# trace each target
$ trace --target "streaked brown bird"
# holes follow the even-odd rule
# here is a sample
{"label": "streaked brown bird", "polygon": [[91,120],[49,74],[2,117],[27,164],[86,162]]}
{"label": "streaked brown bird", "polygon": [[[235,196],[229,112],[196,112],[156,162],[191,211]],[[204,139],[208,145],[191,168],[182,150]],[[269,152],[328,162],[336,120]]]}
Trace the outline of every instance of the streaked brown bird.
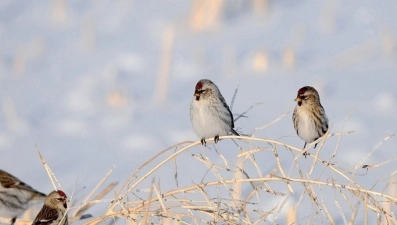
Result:
{"label": "streaked brown bird", "polygon": [[214,138],[214,142],[217,143],[220,136],[232,134],[239,136],[239,135],[234,129],[234,119],[230,109],[218,88],[213,82],[207,79],[203,79],[198,81],[195,87],[194,97],[193,97],[190,108],[190,118],[193,129],[197,135],[201,138],[201,144],[206,145],[205,139],[210,138]]}
{"label": "streaked brown bird", "polygon": [[[293,115],[293,119],[294,127],[298,135],[301,139],[305,141],[304,148],[306,147],[306,144],[313,142],[324,135],[328,130],[328,119],[326,115],[323,107],[320,102],[320,98],[318,92],[314,88],[309,86],[306,86],[299,89],[297,95],[295,99],[297,102]],[[314,147],[316,149],[317,142]]]}
{"label": "streaked brown bird", "polygon": [[68,225],[67,207],[67,198],[66,194],[62,191],[61,190],[57,190],[50,193],[47,197],[42,208],[36,217],[32,225]]}
{"label": "streaked brown bird", "polygon": [[15,222],[17,217],[23,214],[31,205],[40,201],[44,201],[46,195],[34,189],[30,186],[20,180],[16,177],[3,170],[0,170],[0,216],[5,217],[11,217],[11,225]]}

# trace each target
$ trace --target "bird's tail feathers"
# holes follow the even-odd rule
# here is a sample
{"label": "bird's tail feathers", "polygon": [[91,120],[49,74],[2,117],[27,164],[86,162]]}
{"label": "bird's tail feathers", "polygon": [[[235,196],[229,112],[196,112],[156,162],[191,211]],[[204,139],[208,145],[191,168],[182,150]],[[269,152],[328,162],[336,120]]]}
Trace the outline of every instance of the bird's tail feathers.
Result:
{"label": "bird's tail feathers", "polygon": [[231,131],[231,133],[237,136],[239,136],[241,135],[234,130],[233,128]]}

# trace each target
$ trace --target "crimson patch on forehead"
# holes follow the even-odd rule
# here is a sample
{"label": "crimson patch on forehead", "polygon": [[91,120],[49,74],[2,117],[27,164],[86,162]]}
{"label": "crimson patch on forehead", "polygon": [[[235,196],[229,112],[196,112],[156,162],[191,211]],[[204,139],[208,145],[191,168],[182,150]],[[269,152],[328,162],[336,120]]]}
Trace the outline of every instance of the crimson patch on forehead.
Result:
{"label": "crimson patch on forehead", "polygon": [[60,196],[65,197],[66,197],[66,195],[63,191],[59,190],[57,191]]}
{"label": "crimson patch on forehead", "polygon": [[303,87],[299,89],[298,94],[300,95],[304,94],[307,90],[307,87]]}
{"label": "crimson patch on forehead", "polygon": [[197,90],[202,89],[203,85],[201,81],[199,81],[196,85],[195,89]]}

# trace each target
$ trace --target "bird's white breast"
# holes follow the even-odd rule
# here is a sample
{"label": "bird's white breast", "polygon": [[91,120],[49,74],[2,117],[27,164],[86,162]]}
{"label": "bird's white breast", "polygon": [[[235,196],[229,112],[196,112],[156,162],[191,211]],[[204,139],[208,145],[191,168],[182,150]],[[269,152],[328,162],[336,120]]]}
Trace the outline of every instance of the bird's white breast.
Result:
{"label": "bird's white breast", "polygon": [[201,138],[209,138],[217,136],[227,135],[230,130],[230,125],[224,122],[220,117],[220,112],[212,105],[210,101],[201,99],[198,101],[194,98],[191,104],[191,120],[193,128],[196,134]]}
{"label": "bird's white breast", "polygon": [[318,136],[318,134],[316,130],[315,123],[311,116],[310,112],[308,110],[301,106],[297,106],[297,114],[299,115],[298,130],[298,134],[306,143],[310,143],[314,141]]}

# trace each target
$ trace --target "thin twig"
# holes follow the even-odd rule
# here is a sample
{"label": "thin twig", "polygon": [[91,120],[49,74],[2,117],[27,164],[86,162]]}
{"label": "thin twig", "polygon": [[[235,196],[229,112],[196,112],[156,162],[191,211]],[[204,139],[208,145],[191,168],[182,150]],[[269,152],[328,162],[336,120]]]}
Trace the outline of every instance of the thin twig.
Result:
{"label": "thin twig", "polygon": [[357,163],[357,165],[353,168],[355,169],[362,168],[366,168],[367,166],[368,165],[363,165],[366,160],[378,149],[381,145],[392,137],[396,135],[394,134],[392,134],[387,136],[383,139],[373,148],[372,149],[361,161]]}
{"label": "thin twig", "polygon": [[242,117],[243,117],[252,109],[256,106],[264,103],[262,102],[259,102],[255,103],[248,108],[248,109],[241,114],[237,116],[234,120],[234,122],[235,122]]}
{"label": "thin twig", "polygon": [[234,92],[230,105],[230,111],[232,111],[232,110],[236,96],[240,85],[240,82],[239,82]]}

